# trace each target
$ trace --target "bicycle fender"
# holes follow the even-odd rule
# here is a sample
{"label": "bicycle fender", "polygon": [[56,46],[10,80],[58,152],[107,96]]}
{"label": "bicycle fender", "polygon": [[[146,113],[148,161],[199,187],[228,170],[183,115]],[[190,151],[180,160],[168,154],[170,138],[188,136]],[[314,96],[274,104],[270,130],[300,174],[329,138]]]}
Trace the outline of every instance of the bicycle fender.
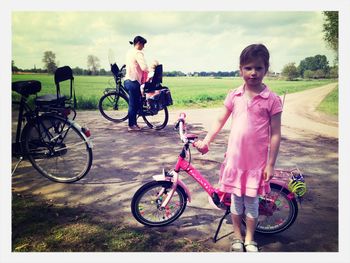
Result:
{"label": "bicycle fender", "polygon": [[[172,177],[165,176],[164,169],[162,174],[152,176],[152,178],[156,181],[166,181],[173,182],[173,181]],[[177,184],[184,189],[185,192],[188,198],[188,201],[191,202],[191,194],[188,188],[185,184],[181,179],[178,179]]]}
{"label": "bicycle fender", "polygon": [[82,128],[79,124],[74,121],[68,119],[69,122],[76,128],[80,131],[81,131],[81,133],[84,139],[87,143],[89,148],[92,149],[93,147],[92,140],[85,135],[83,131],[82,133]]}

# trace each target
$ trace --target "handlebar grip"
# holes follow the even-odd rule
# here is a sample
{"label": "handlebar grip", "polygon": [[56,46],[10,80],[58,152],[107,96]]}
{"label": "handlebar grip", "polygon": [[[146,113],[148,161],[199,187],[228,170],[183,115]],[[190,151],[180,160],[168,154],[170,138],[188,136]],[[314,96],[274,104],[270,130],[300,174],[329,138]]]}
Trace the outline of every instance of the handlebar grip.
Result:
{"label": "handlebar grip", "polygon": [[185,121],[186,115],[185,113],[180,113],[179,118],[179,120]]}

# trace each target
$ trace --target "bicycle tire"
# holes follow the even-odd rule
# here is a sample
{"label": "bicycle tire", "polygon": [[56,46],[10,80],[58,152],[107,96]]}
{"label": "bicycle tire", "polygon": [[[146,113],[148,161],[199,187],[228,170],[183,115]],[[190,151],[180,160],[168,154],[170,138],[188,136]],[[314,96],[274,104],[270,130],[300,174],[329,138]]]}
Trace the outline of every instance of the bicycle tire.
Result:
{"label": "bicycle tire", "polygon": [[290,193],[287,189],[279,185],[275,184],[271,184],[271,192],[265,196],[259,199],[259,216],[258,223],[256,228],[256,232],[264,234],[274,234],[279,233],[286,230],[293,224],[297,217],[298,213],[298,206],[295,198],[290,199],[288,196]]}
{"label": "bicycle tire", "polygon": [[24,153],[35,169],[44,176],[53,181],[63,183],[71,183],[82,179],[89,171],[92,165],[93,156],[91,147],[82,131],[70,120],[57,115],[41,115],[26,124],[23,130],[21,141]]}
{"label": "bicycle tire", "polygon": [[115,122],[122,122],[128,119],[128,105],[129,101],[127,97],[123,94],[119,94],[119,93],[115,91],[107,93],[100,98],[98,106],[99,110],[103,117],[110,121]]}
{"label": "bicycle tire", "polygon": [[[185,209],[187,204],[187,196],[185,192],[182,187],[178,186],[172,198],[165,209],[159,209],[161,203],[166,194],[170,189],[172,187],[172,183],[167,181],[152,181],[144,185],[137,190],[132,199],[131,206],[131,210],[134,217],[137,221],[144,225],[153,227],[160,226],[165,226],[173,222],[182,215]],[[162,195],[158,197],[160,191],[164,191]]]}
{"label": "bicycle tire", "polygon": [[169,117],[168,108],[165,106],[162,110],[158,111],[158,113],[154,115],[142,115],[142,117],[144,121],[147,125],[149,127],[156,130],[160,130],[166,127]]}

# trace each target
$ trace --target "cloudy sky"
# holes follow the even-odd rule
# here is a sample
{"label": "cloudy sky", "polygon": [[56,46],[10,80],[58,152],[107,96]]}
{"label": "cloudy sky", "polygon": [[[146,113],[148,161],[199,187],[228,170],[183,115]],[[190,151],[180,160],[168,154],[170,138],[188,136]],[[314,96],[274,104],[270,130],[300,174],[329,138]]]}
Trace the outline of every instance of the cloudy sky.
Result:
{"label": "cloudy sky", "polygon": [[109,69],[108,58],[108,53],[110,49],[114,52],[118,65],[124,63],[125,54],[130,45],[128,41],[138,34],[144,36],[148,41],[144,50],[146,59],[149,63],[156,58],[164,65],[164,71],[179,70],[184,72],[203,71],[229,71],[238,69],[238,58],[241,51],[244,47],[252,43],[264,43],[271,52],[271,70],[280,72],[285,64],[294,62],[298,65],[300,61],[306,57],[319,54],[326,55],[332,66],[334,59],[334,54],[326,45],[323,39],[322,25],[324,17],[321,11],[271,11],[267,12],[261,11],[178,11],[154,12],[148,11],[126,12],[95,12],[43,11],[37,12],[29,11],[23,12],[13,11],[12,16],[12,58],[18,68],[43,68],[42,58],[44,51],[53,51],[60,66],[66,65],[87,68],[87,55],[94,55],[98,57],[102,68]]}

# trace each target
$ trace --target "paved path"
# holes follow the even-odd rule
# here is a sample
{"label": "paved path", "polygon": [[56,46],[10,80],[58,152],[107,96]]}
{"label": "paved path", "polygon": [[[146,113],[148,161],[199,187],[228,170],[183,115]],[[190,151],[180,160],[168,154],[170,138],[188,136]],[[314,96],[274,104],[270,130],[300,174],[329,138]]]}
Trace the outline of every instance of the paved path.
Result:
{"label": "paved path", "polygon": [[[169,124],[163,131],[146,130],[141,133],[126,133],[127,123],[115,124],[107,121],[96,111],[88,111],[78,112],[77,122],[84,123],[90,127],[94,141],[94,159],[92,168],[87,177],[73,184],[65,184],[53,183],[37,173],[28,162],[22,162],[12,180],[13,190],[31,194],[37,194],[62,205],[82,205],[97,212],[102,211],[107,214],[103,219],[113,221],[116,217],[137,228],[144,228],[134,220],[130,212],[130,203],[133,193],[145,182],[150,180],[152,175],[159,173],[162,167],[172,169],[182,145],[173,129],[173,125],[181,111],[171,109]],[[273,237],[257,235],[257,240],[264,251],[338,251],[338,239],[338,129],[337,120],[323,118],[314,111],[314,107],[334,88],[335,83],[323,87],[294,94],[288,94],[285,101],[282,130],[283,134],[278,166],[285,167],[293,167],[297,164],[307,176],[310,191],[295,223],[289,230]],[[160,231],[171,231],[180,238],[184,237],[202,242],[213,251],[228,251],[232,226],[230,219],[225,220],[220,234],[222,238],[215,244],[210,239],[214,234],[219,220],[223,213],[212,208],[208,203],[206,194],[194,183],[192,179],[182,175],[184,180],[191,190],[193,199],[182,216],[170,226]],[[192,151],[193,164],[205,175],[212,184],[216,184],[220,165],[225,151],[229,125],[228,123],[212,145],[211,151],[206,155],[200,155],[197,151]],[[185,111],[190,130],[203,136],[221,109],[190,109]]]}

